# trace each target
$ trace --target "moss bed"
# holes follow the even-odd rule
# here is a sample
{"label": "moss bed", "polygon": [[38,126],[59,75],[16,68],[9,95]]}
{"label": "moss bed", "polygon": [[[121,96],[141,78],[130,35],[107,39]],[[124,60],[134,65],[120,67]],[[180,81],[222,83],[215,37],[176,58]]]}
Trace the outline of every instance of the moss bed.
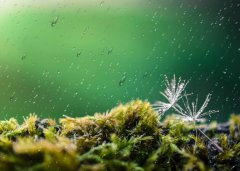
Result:
{"label": "moss bed", "polygon": [[23,124],[18,124],[17,120],[13,118],[5,121],[0,121],[0,170],[19,171],[61,170],[65,171],[123,171],[128,170],[134,171],[181,170],[240,170],[240,116],[232,115],[229,122],[218,124],[216,121],[206,125],[198,125],[198,127],[212,139],[216,143],[223,148],[224,152],[219,152],[213,144],[200,134],[196,137],[194,125],[184,123],[177,119],[173,114],[162,121],[159,116],[147,101],[136,100],[124,105],[120,105],[109,112],[103,114],[97,113],[93,116],[89,116],[78,118],[65,117],[60,119],[58,125],[53,119],[40,119],[35,115],[31,115],[26,118]]}

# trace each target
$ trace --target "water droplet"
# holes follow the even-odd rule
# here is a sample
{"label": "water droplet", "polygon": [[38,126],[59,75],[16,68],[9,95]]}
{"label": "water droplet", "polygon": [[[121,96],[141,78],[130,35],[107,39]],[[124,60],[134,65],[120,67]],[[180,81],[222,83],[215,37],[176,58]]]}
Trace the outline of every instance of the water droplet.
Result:
{"label": "water droplet", "polygon": [[51,26],[53,27],[58,23],[59,17],[58,16],[54,18],[51,22]]}

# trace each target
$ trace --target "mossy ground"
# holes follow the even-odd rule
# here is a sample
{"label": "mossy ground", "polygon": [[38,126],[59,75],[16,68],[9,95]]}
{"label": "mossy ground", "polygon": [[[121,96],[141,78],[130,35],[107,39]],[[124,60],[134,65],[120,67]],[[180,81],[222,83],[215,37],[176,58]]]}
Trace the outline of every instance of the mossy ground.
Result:
{"label": "mossy ground", "polygon": [[20,125],[14,118],[0,122],[0,170],[23,171],[57,170],[82,171],[103,171],[107,170],[118,171],[122,171],[129,170],[134,171],[181,170],[240,170],[240,116],[233,115],[228,123],[218,124],[215,121],[208,125],[199,125],[199,128],[203,131],[213,140],[223,148],[224,152],[219,152],[212,143],[199,133],[196,138],[194,125],[184,123],[172,116],[167,117],[164,121],[160,121],[159,115],[154,111],[149,103],[143,101],[137,100],[124,105],[120,105],[109,112],[104,114],[97,114],[80,118],[73,118],[69,117],[61,118],[58,125],[53,119],[40,119],[35,115],[31,115],[25,119],[24,123]]}

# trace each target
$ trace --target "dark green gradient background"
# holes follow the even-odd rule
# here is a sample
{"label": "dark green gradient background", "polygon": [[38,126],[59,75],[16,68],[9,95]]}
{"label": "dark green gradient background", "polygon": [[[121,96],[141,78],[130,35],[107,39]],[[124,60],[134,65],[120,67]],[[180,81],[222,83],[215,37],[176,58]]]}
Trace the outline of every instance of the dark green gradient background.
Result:
{"label": "dark green gradient background", "polygon": [[[115,1],[95,1],[91,3],[87,1],[61,1],[42,4],[38,1],[26,1],[5,2],[0,0],[0,118],[5,119],[13,116],[20,119],[30,113],[35,113],[42,117],[49,117],[58,118],[65,114],[71,116],[81,116],[109,110],[120,102],[124,103],[137,98],[146,99],[152,102],[163,99],[158,92],[163,90],[162,82],[164,73],[170,77],[174,74],[190,81],[187,91],[194,92],[193,98],[198,94],[201,103],[209,92],[214,93],[208,109],[219,109],[220,113],[214,116],[221,120],[227,119],[232,112],[240,112],[240,72],[239,68],[240,60],[240,5],[237,1],[205,0],[200,1],[190,0],[179,1],[175,0],[158,1],[144,0],[130,3],[126,1]],[[51,23],[58,16],[58,22],[52,27]]]}

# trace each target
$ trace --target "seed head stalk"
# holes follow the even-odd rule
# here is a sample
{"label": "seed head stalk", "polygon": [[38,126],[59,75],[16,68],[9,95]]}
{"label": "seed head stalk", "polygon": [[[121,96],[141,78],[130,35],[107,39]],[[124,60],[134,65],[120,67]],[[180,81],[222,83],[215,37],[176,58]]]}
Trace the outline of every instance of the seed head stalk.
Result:
{"label": "seed head stalk", "polygon": [[219,151],[223,153],[224,151],[220,146],[208,137],[205,133],[201,131],[202,130],[198,128],[197,127],[196,132],[197,130],[201,132],[202,134],[203,135],[216,147]]}

